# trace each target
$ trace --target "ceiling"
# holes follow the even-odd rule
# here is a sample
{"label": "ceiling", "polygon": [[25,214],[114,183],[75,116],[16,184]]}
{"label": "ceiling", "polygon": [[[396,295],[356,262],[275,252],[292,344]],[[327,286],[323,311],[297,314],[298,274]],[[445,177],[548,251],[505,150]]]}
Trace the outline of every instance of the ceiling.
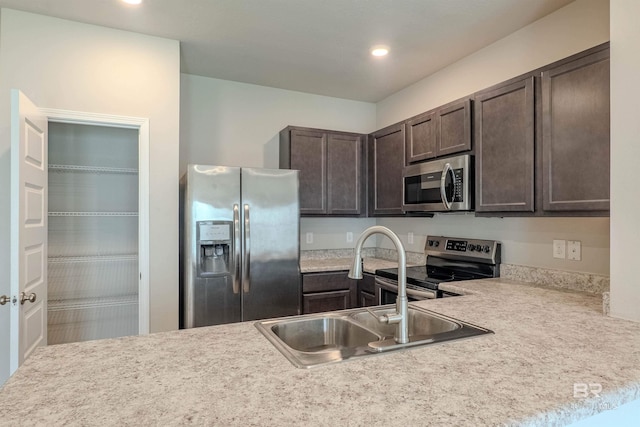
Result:
{"label": "ceiling", "polygon": [[[144,0],[141,6],[124,5],[120,0],[0,0],[0,6],[97,25],[179,40],[181,48],[181,69],[184,73],[362,101],[376,102],[564,6],[574,0]],[[369,53],[370,47],[380,44],[389,45],[391,52],[386,58],[374,58]]]}

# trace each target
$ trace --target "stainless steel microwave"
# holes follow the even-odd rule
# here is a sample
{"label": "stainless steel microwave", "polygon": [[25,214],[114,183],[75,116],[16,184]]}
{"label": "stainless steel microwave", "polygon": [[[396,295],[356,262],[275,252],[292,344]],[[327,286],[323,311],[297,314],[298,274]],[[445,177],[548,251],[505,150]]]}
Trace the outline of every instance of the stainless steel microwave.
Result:
{"label": "stainless steel microwave", "polygon": [[469,211],[473,209],[473,158],[470,154],[434,160],[405,167],[403,171],[403,202],[402,207],[404,212],[434,212]]}

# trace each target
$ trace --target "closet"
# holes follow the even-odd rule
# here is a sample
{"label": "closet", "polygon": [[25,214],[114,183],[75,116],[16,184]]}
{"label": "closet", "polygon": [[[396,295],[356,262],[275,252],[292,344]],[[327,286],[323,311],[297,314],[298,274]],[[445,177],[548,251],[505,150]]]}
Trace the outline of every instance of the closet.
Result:
{"label": "closet", "polygon": [[139,305],[138,206],[138,129],[55,122],[49,122],[48,151],[48,321],[47,333],[48,345],[138,334]]}

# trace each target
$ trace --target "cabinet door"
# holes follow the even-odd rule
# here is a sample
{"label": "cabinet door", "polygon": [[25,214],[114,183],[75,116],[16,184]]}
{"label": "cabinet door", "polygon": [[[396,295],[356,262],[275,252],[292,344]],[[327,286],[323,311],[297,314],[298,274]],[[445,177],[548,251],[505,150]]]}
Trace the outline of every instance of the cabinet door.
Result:
{"label": "cabinet door", "polygon": [[610,116],[610,90],[609,51],[604,50],[560,66],[542,73],[542,103],[543,186],[543,209],[547,211],[582,211],[609,210]]}
{"label": "cabinet door", "polygon": [[301,214],[323,214],[327,212],[326,157],[327,145],[326,134],[320,131],[312,131],[292,130],[290,137],[290,169],[295,169],[300,170],[299,178],[300,210]]}
{"label": "cabinet door", "polygon": [[534,212],[534,81],[532,76],[521,81],[477,95],[475,99],[476,180],[476,212]]}
{"label": "cabinet door", "polygon": [[341,310],[351,308],[351,296],[349,290],[339,290],[337,291],[333,291],[303,294],[303,314],[307,314],[314,313]]}
{"label": "cabinet door", "polygon": [[361,214],[363,207],[363,144],[362,137],[353,135],[331,134],[327,135],[327,150],[328,214],[357,215]]}
{"label": "cabinet door", "polygon": [[438,130],[437,147],[437,155],[441,156],[453,154],[465,151],[471,150],[471,101],[467,99],[438,110],[437,115]]}
{"label": "cabinet door", "polygon": [[435,157],[437,154],[436,127],[435,112],[429,112],[409,120],[406,123],[406,162],[407,165]]}
{"label": "cabinet door", "polygon": [[[303,313],[310,313],[307,310],[327,311],[351,308],[357,304],[357,281],[347,278],[347,272],[330,272],[326,273],[309,273],[303,274],[302,286],[303,300]],[[319,309],[323,307],[329,307],[322,310]]]}
{"label": "cabinet door", "polygon": [[370,274],[365,273],[363,276],[363,279],[358,280],[358,307],[365,307],[378,305],[377,301],[375,297],[375,276]]}
{"label": "cabinet door", "polygon": [[372,134],[369,143],[369,160],[370,164],[369,173],[370,184],[369,203],[370,208],[369,212],[373,215],[389,215],[402,216],[402,173],[405,161],[405,124],[395,124]]}

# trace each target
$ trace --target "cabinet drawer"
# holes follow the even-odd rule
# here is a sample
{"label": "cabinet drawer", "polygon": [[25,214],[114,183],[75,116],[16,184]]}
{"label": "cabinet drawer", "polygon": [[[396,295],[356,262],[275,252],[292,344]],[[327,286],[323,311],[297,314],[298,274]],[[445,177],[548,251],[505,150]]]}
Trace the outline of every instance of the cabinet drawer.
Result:
{"label": "cabinet drawer", "polygon": [[347,289],[345,290],[311,293],[303,294],[303,314],[340,310],[351,308],[351,291]]}
{"label": "cabinet drawer", "polygon": [[303,293],[318,292],[349,289],[354,281],[347,277],[347,272],[333,272],[331,273],[313,273],[303,274],[303,284],[302,289]]}

